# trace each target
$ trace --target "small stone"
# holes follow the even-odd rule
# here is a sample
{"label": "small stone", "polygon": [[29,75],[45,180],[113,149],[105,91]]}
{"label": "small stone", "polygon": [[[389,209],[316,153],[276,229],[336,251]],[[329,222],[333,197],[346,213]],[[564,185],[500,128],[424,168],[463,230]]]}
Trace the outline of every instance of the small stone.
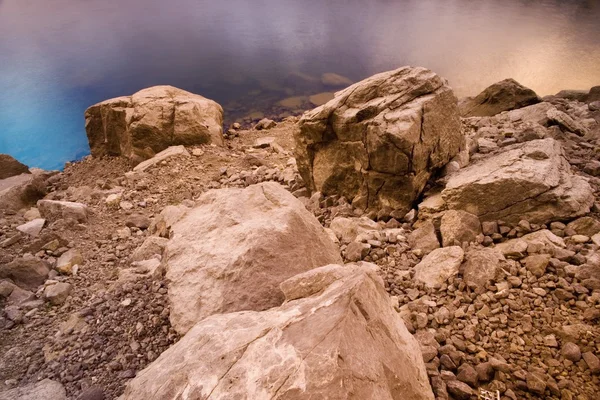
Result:
{"label": "small stone", "polygon": [[576,234],[578,235],[574,235],[570,238],[573,243],[580,244],[586,243],[590,241],[590,237],[583,235],[582,235]]}
{"label": "small stone", "polygon": [[544,337],[544,345],[548,347],[556,348],[558,347],[558,343],[556,339],[555,335],[551,334]]}
{"label": "small stone", "polygon": [[17,226],[17,230],[26,234],[33,237],[37,237],[43,228],[46,220],[41,218],[38,218],[24,224]]}
{"label": "small stone", "polygon": [[450,380],[446,382],[447,390],[452,396],[459,400],[467,400],[476,393],[466,384],[458,380]]}
{"label": "small stone", "polygon": [[526,374],[526,382],[528,391],[541,395],[545,394],[544,393],[546,388],[546,384],[545,379],[537,374],[531,373]]}
{"label": "small stone", "polygon": [[347,260],[351,262],[355,262],[363,260],[369,253],[371,248],[370,244],[354,241],[347,246],[345,256]]}
{"label": "small stone", "polygon": [[545,272],[550,259],[550,255],[546,254],[534,254],[536,255],[531,255],[527,257],[522,261],[525,266],[534,276],[539,277],[543,276]]}
{"label": "small stone", "polygon": [[597,374],[600,373],[600,361],[596,355],[595,355],[591,352],[587,352],[582,354],[582,357],[590,370],[593,374]]}
{"label": "small stone", "polygon": [[571,342],[566,342],[563,346],[561,350],[562,355],[568,360],[572,362],[577,362],[581,359],[582,355],[579,346]]}
{"label": "small stone", "polygon": [[72,274],[74,266],[83,264],[83,258],[81,254],[77,249],[71,249],[64,253],[63,253],[57,261],[56,270],[63,274]]}
{"label": "small stone", "polygon": [[59,305],[63,303],[67,298],[71,291],[72,287],[69,283],[59,282],[54,284],[47,286],[44,291],[44,295],[45,299],[49,301],[53,305]]}
{"label": "small stone", "polygon": [[458,369],[457,379],[474,387],[477,385],[478,379],[478,374],[476,370],[470,365],[465,363],[461,365]]}

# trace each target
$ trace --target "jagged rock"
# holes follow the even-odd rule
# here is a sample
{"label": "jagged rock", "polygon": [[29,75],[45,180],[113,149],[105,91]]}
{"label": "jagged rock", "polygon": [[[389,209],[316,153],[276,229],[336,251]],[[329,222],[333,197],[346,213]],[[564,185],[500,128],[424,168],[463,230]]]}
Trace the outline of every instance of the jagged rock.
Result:
{"label": "jagged rock", "polygon": [[481,224],[477,216],[461,210],[450,210],[445,212],[441,220],[440,230],[442,241],[444,247],[457,245],[460,246],[464,242],[473,242],[480,233],[481,235]]}
{"label": "jagged rock", "polygon": [[567,228],[574,230],[577,234],[591,237],[600,231],[600,221],[592,217],[585,216],[577,219],[567,224]]}
{"label": "jagged rock", "polygon": [[594,354],[590,351],[591,352],[586,352],[582,354],[582,357],[588,367],[593,374],[600,374],[600,359]]}
{"label": "jagged rock", "polygon": [[43,228],[46,221],[41,218],[37,218],[26,223],[18,226],[15,228],[19,231],[29,235],[33,237],[37,237]]}
{"label": "jagged rock", "polygon": [[346,247],[345,257],[348,261],[353,262],[360,261],[364,259],[369,253],[371,247],[368,243],[356,242],[352,242]]}
{"label": "jagged rock", "polygon": [[507,258],[519,259],[525,257],[530,246],[541,249],[535,252],[544,252],[549,254],[553,254],[557,251],[564,249],[566,245],[563,239],[557,236],[548,230],[541,230],[522,236],[521,238],[509,240],[505,242],[496,245],[495,249],[502,253]]}
{"label": "jagged rock", "polygon": [[490,86],[474,98],[468,98],[460,102],[460,112],[463,117],[484,116],[493,116],[502,112],[517,109],[540,102],[541,100],[534,91],[520,84],[512,79],[506,79]]}
{"label": "jagged rock", "polygon": [[524,218],[531,223],[546,223],[551,221],[576,217],[589,212],[594,200],[592,189],[584,179],[571,173],[570,168],[559,143],[552,139],[542,139],[508,147],[506,151],[474,163],[452,175],[441,194],[450,209],[460,209],[478,216],[481,221],[500,220],[515,224]]}
{"label": "jagged rock", "polygon": [[75,249],[70,249],[61,255],[57,261],[56,266],[56,270],[63,274],[73,274],[73,267],[76,265],[82,265],[84,260],[79,250]]}
{"label": "jagged rock", "polygon": [[549,122],[548,115],[548,111],[555,108],[553,105],[547,102],[542,102],[536,104],[521,108],[510,111],[506,113],[506,118],[510,121],[520,121],[524,123],[532,123],[536,125],[547,126]]}
{"label": "jagged rock", "polygon": [[34,172],[14,176],[0,180],[0,209],[11,210],[15,211],[33,205],[37,201],[45,196],[48,190],[46,180],[54,173],[52,172],[34,170]]}
{"label": "jagged rock", "polygon": [[169,158],[177,156],[190,157],[190,155],[183,145],[177,146],[171,146],[160,152],[151,158],[140,163],[133,168],[133,171],[138,172],[143,172],[155,165]]}
{"label": "jagged rock", "polygon": [[276,122],[272,120],[267,118],[262,118],[254,127],[255,130],[263,130],[270,129],[276,126],[277,124]]}
{"label": "jagged rock", "polygon": [[460,268],[463,279],[468,286],[475,289],[484,289],[488,283],[494,280],[499,269],[506,260],[502,253],[495,249],[487,248],[481,248],[477,249],[469,249],[465,255],[465,261]]}
{"label": "jagged rock", "polygon": [[169,281],[169,297],[171,305],[170,322],[178,332],[185,333],[197,322],[211,314],[248,310],[261,310],[280,305],[284,297],[278,286],[284,280],[298,273],[327,264],[341,262],[339,250],[313,215],[307,211],[303,204],[279,184],[265,183],[242,189],[230,189],[212,190],[202,195],[196,202],[196,206],[172,226],[173,237],[166,247],[166,276]]}
{"label": "jagged rock", "polygon": [[0,392],[0,400],[67,400],[66,391],[64,387],[58,382],[47,379],[21,387],[19,387]]}
{"label": "jagged rock", "polygon": [[145,239],[141,246],[136,249],[131,256],[130,259],[133,262],[148,260],[156,257],[161,258],[168,241],[166,238],[152,236]]}
{"label": "jagged rock", "polygon": [[414,249],[418,249],[422,251],[424,255],[428,254],[432,251],[439,248],[440,244],[436,234],[435,227],[433,223],[429,221],[425,221],[415,230],[410,233],[407,238],[409,245]]}
{"label": "jagged rock", "polygon": [[222,131],[223,111],[220,105],[213,101],[203,97],[171,86],[155,86],[140,91],[130,96],[116,98],[104,101],[88,108],[85,113],[86,130],[92,155],[97,158],[106,155],[119,155],[138,160],[146,159],[170,146],[177,145],[192,145],[210,143],[223,145]]}
{"label": "jagged rock", "polygon": [[332,265],[312,270],[283,282],[281,288],[287,301],[280,307],[260,312],[253,311],[214,315],[198,323],[179,341],[129,383],[120,399],[125,400],[195,398],[228,399],[327,399],[434,400],[417,342],[409,333],[391,304],[373,264],[350,265]]}
{"label": "jagged rock", "polygon": [[379,231],[381,228],[376,222],[366,217],[357,218],[335,217],[330,224],[330,228],[341,242],[345,244],[352,242],[356,239],[358,235],[374,231]]}
{"label": "jagged rock", "polygon": [[63,282],[58,282],[53,284],[48,285],[44,290],[44,298],[49,301],[53,305],[58,305],[63,304],[69,295],[71,291],[72,287],[70,284]]}
{"label": "jagged rock", "polygon": [[0,180],[15,176],[22,174],[29,174],[29,168],[15,159],[11,156],[6,154],[0,154]]}
{"label": "jagged rock", "polygon": [[50,221],[55,221],[62,218],[66,219],[70,218],[80,222],[86,222],[88,217],[88,208],[85,204],[74,202],[50,200],[39,200],[37,203],[37,207],[42,217]]}
{"label": "jagged rock", "polygon": [[554,95],[555,97],[562,98],[570,100],[575,101],[585,102],[587,98],[589,92],[585,90],[562,90],[560,91]]}
{"label": "jagged rock", "polygon": [[586,99],[586,102],[590,104],[594,102],[596,102],[600,101],[600,86],[595,86],[590,89],[590,90]]}
{"label": "jagged rock", "polygon": [[464,259],[464,251],[459,246],[452,246],[434,250],[422,259],[422,261],[414,267],[415,274],[414,279],[425,284],[428,287],[434,287],[442,284],[450,277],[458,274],[460,266]]}
{"label": "jagged rock", "polygon": [[529,271],[535,276],[539,278],[543,276],[545,273],[551,257],[549,254],[535,254],[526,257],[521,261],[528,271]]}
{"label": "jagged rock", "polygon": [[432,72],[423,68],[404,67],[397,70],[378,74],[351,86],[338,93],[334,99],[324,105],[304,114],[295,133],[296,144],[295,149],[299,172],[311,192],[321,192],[326,195],[338,194],[352,200],[352,205],[362,209],[375,209],[387,207],[400,213],[408,212],[434,170],[443,167],[458,153],[464,143],[455,96],[444,80]]}
{"label": "jagged rock", "polygon": [[24,289],[31,290],[36,290],[46,279],[50,270],[49,265],[44,261],[31,256],[27,257],[17,258],[6,264],[0,264],[0,279],[11,279],[15,284]]}
{"label": "jagged rock", "polygon": [[583,136],[587,133],[587,129],[583,126],[571,118],[570,116],[563,112],[556,109],[551,109],[546,113],[550,121],[559,125],[563,129],[577,134]]}

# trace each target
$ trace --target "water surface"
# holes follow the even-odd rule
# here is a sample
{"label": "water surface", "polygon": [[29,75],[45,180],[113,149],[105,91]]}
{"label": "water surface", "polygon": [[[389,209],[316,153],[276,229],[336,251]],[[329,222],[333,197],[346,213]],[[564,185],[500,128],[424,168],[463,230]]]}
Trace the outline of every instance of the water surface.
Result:
{"label": "water surface", "polygon": [[79,158],[89,152],[82,113],[89,106],[107,98],[130,94],[142,88],[159,84],[170,84],[214,99],[223,105],[229,122],[257,111],[269,114],[275,102],[291,96],[304,95],[326,90],[318,81],[322,73],[333,72],[358,80],[375,73],[405,65],[420,65],[432,69],[448,79],[459,96],[475,94],[488,85],[510,76],[543,95],[566,89],[585,89],[600,84],[600,0],[576,1],[472,0],[227,0],[0,0],[0,153],[10,153],[29,165],[46,168],[60,168],[65,161]]}

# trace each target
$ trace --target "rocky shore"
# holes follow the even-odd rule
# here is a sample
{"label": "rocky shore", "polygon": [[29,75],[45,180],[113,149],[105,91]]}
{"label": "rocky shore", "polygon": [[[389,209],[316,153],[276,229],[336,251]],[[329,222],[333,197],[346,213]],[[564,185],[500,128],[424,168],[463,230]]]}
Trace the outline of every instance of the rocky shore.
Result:
{"label": "rocky shore", "polygon": [[[0,155],[0,399],[310,399],[559,399],[596,400],[600,392],[600,86],[587,91],[565,91],[543,98],[511,79],[496,83],[476,97],[458,101],[444,79],[424,68],[405,67],[368,78],[336,93],[334,98],[298,117],[261,121],[249,130],[236,123],[223,130],[222,107],[207,98],[170,87],[157,87],[95,105],[86,111],[86,126],[92,155],[57,172],[30,169],[7,155]],[[344,77],[327,76],[336,85]]]}

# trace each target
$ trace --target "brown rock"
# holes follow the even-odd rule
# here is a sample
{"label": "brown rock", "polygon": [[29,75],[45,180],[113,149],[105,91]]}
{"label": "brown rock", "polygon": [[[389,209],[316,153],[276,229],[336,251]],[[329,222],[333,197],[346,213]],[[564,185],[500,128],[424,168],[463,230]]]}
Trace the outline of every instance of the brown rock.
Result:
{"label": "brown rock", "polygon": [[414,279],[425,284],[428,287],[434,287],[443,284],[449,277],[457,275],[461,264],[464,258],[464,251],[459,246],[452,246],[434,250],[429,254],[423,258],[421,262],[414,267],[415,274]]}
{"label": "brown rock", "polygon": [[50,270],[49,265],[44,261],[34,257],[22,258],[17,258],[7,264],[0,264],[0,279],[11,279],[15,284],[24,289],[35,291],[46,279]]}
{"label": "brown rock", "polygon": [[415,230],[410,233],[407,238],[409,245],[414,249],[418,249],[422,250],[424,255],[428,254],[432,251],[436,249],[440,248],[440,244],[436,234],[435,227],[433,223],[429,221],[425,221]]}
{"label": "brown rock", "polygon": [[600,372],[600,360],[596,355],[591,352],[586,352],[582,354],[582,357],[588,367],[593,374],[599,374]]}
{"label": "brown rock", "polygon": [[561,350],[562,355],[567,359],[573,362],[578,362],[581,358],[582,356],[580,348],[575,344],[571,342],[566,342],[563,346]]}
{"label": "brown rock", "polygon": [[86,129],[92,155],[97,158],[106,155],[120,155],[141,161],[173,145],[190,145],[210,143],[223,144],[222,131],[223,111],[220,105],[213,101],[192,93],[170,86],[156,86],[139,91],[131,96],[115,98],[101,102],[88,108],[85,113]]}
{"label": "brown rock", "polygon": [[481,225],[477,216],[461,210],[450,210],[445,212],[441,220],[440,230],[442,238],[443,247],[459,245],[460,246],[464,242],[474,242],[478,234],[481,234]]}
{"label": "brown rock", "polygon": [[513,110],[541,102],[541,100],[533,90],[525,87],[512,79],[506,79],[492,85],[484,90],[484,91],[474,98],[469,98],[461,101],[460,108],[461,115],[464,117],[479,116],[492,116],[504,111]]}
{"label": "brown rock", "polygon": [[0,179],[3,179],[22,174],[29,174],[29,168],[25,165],[21,163],[9,155],[5,154],[0,154]]}
{"label": "brown rock", "polygon": [[498,250],[490,248],[484,248],[482,249],[469,249],[465,255],[465,261],[461,266],[460,271],[466,284],[472,288],[479,288],[484,289],[487,284],[494,280],[499,269],[506,260],[502,254]]}
{"label": "brown rock", "polygon": [[326,195],[339,194],[351,200],[353,206],[363,209],[376,209],[388,207],[399,212],[408,212],[434,170],[447,164],[459,151],[464,142],[455,96],[442,78],[423,68],[404,67],[397,70],[379,74],[357,83],[338,93],[333,100],[303,115],[296,133],[296,156],[299,171],[311,192],[319,191]]}
{"label": "brown rock", "polygon": [[535,254],[529,256],[522,260],[522,262],[525,266],[532,274],[538,278],[544,275],[549,262],[551,256],[547,254]]}
{"label": "brown rock", "polygon": [[577,234],[586,236],[591,237],[600,231],[600,221],[592,217],[582,217],[570,222],[566,228],[573,229]]}

